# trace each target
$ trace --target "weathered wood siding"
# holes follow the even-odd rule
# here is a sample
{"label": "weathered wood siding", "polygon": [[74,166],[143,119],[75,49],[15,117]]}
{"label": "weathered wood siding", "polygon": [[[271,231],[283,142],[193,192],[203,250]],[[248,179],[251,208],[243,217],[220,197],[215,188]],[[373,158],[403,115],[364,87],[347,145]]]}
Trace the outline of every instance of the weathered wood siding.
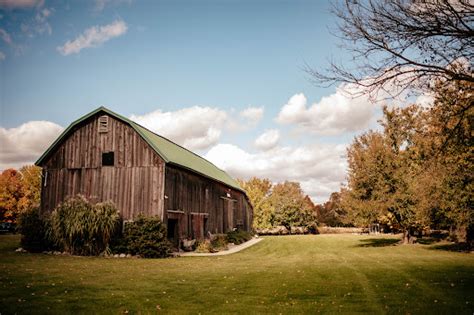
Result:
{"label": "weathered wood siding", "polygon": [[[179,167],[167,164],[166,166],[165,187],[165,203],[164,207],[165,211],[183,211],[184,213],[179,217],[180,221],[180,237],[188,236],[199,238],[199,233],[200,225],[204,223],[204,235],[209,231],[212,233],[224,233],[233,228],[238,227],[250,232],[252,221],[252,210],[243,192],[228,187],[215,181],[199,175]],[[175,213],[172,218],[176,218]],[[200,216],[203,220],[198,220]]]}
{"label": "weathered wood siding", "polygon": [[[124,219],[132,219],[140,213],[147,215],[158,215],[163,218],[164,182],[164,162],[130,126],[112,117],[108,116],[108,132],[99,132],[98,125],[99,113],[77,126],[55,151],[51,153],[43,165],[43,183],[41,201],[42,211],[51,211],[62,201],[77,194],[81,194],[94,202],[111,201],[118,207]],[[102,153],[114,151],[115,166],[102,166]]]}

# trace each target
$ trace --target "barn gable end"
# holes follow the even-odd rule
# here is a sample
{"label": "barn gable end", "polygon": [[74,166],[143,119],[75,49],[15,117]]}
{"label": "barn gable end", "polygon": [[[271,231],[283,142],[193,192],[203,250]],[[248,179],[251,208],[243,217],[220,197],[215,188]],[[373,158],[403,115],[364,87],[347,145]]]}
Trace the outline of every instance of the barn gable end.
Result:
{"label": "barn gable end", "polygon": [[[42,211],[51,211],[62,201],[72,196],[80,194],[95,202],[104,201],[113,201],[121,212],[124,219],[131,219],[141,213],[148,215],[158,215],[163,218],[164,170],[164,162],[132,128],[118,119],[104,113],[98,113],[71,128],[56,145],[42,161],[39,165],[43,167]],[[103,165],[103,155],[113,155],[113,165]],[[107,117],[107,131],[104,130],[100,120]]]}

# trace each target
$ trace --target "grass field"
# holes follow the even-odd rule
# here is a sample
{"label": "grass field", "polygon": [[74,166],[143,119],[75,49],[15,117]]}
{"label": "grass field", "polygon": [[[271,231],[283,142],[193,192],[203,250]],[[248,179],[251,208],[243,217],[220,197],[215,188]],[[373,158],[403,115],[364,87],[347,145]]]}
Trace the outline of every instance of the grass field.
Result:
{"label": "grass field", "polygon": [[155,260],[141,259],[114,259],[15,253],[19,240],[18,236],[0,236],[0,311],[1,315],[13,313],[27,314],[36,313],[78,313],[145,314],[149,313],[178,314],[254,314],[258,313],[279,314],[353,313],[454,314],[474,314],[474,254],[452,252],[436,249],[431,245],[393,245],[397,241],[392,237],[376,237],[349,235],[318,235],[314,236],[297,236],[267,237],[255,246],[233,255],[216,257],[192,257]]}

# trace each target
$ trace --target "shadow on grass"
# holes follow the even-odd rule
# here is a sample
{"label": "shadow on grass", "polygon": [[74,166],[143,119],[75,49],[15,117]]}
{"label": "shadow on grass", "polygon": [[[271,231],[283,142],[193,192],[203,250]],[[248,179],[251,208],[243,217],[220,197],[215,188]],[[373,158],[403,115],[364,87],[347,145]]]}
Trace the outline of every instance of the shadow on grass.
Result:
{"label": "shadow on grass", "polygon": [[449,235],[448,233],[444,232],[434,232],[429,235],[422,238],[418,238],[417,243],[424,245],[430,245],[435,243],[440,242],[447,239]]}
{"label": "shadow on grass", "polygon": [[441,244],[429,247],[430,250],[439,250],[457,252],[464,252],[469,253],[474,248],[470,247],[467,243],[444,243],[446,244]]}
{"label": "shadow on grass", "polygon": [[399,239],[387,238],[373,238],[369,239],[363,239],[359,241],[363,243],[358,245],[356,246],[358,247],[381,247],[392,246],[397,245],[400,241]]}

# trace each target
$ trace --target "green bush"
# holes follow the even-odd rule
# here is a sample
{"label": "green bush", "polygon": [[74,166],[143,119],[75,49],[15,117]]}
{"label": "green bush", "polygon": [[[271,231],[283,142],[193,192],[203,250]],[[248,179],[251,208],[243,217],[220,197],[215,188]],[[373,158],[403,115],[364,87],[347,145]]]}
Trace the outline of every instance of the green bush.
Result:
{"label": "green bush", "polygon": [[211,241],[211,248],[216,251],[225,250],[227,249],[228,240],[226,234],[216,234],[212,236]]}
{"label": "green bush", "polygon": [[110,241],[117,228],[119,221],[119,213],[113,204],[107,202],[93,205],[82,196],[77,196],[60,204],[53,212],[51,216],[51,235],[56,244],[69,253],[79,255],[97,255],[107,250]]}
{"label": "green bush", "polygon": [[228,243],[233,243],[236,245],[238,245],[250,240],[251,238],[252,240],[252,234],[246,231],[241,230],[237,229],[238,230],[231,231],[227,233],[227,239]]}
{"label": "green bush", "polygon": [[33,208],[20,214],[18,220],[18,228],[21,234],[21,246],[26,250],[33,252],[39,252],[47,250],[52,249],[53,245],[50,239],[50,222],[48,218],[41,218],[39,214],[39,208]]}
{"label": "green bush", "polygon": [[[135,255],[139,255],[148,258],[161,258],[170,256],[171,252],[171,245],[167,238],[167,233],[166,228],[159,217],[149,217],[139,216],[135,221],[125,223],[122,239],[116,242],[122,249],[126,249],[126,252]],[[116,251],[117,247],[113,249]]]}

